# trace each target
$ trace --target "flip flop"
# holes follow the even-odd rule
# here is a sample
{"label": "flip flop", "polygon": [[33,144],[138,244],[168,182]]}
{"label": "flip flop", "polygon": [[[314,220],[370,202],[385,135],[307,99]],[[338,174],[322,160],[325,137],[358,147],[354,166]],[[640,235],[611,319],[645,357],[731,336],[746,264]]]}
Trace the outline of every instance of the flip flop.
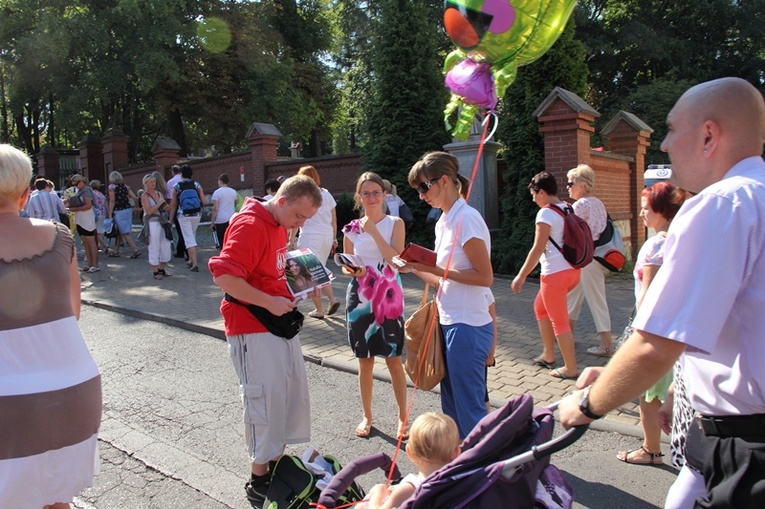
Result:
{"label": "flip flop", "polygon": [[566,380],[574,380],[580,375],[578,374],[574,376],[568,376],[564,374],[560,371],[560,368],[554,368],[550,373],[551,376],[555,378]]}
{"label": "flip flop", "polygon": [[533,359],[533,365],[543,367],[549,369],[554,369],[555,365],[554,361],[551,363],[544,360],[540,357]]}
{"label": "flip flop", "polygon": [[357,437],[364,438],[368,438],[371,434],[371,424],[364,426],[363,426],[361,422],[354,431],[354,432]]}
{"label": "flip flop", "polygon": [[406,427],[407,426],[403,426],[399,425],[397,432],[397,439],[404,441],[409,439],[409,432]]}
{"label": "flip flop", "polygon": [[141,252],[139,251],[137,251],[130,255],[131,260],[137,258],[141,256]]}
{"label": "flip flop", "polygon": [[611,357],[614,353],[614,348],[604,348],[600,346],[595,347],[591,347],[587,349],[587,353],[598,356],[607,357]]}
{"label": "flip flop", "polygon": [[332,302],[328,310],[327,314],[329,315],[333,315],[339,309],[340,303],[339,301],[335,300],[336,301]]}
{"label": "flip flop", "polygon": [[307,315],[313,318],[319,319],[323,319],[325,318],[324,314],[321,314],[315,310],[310,312]]}

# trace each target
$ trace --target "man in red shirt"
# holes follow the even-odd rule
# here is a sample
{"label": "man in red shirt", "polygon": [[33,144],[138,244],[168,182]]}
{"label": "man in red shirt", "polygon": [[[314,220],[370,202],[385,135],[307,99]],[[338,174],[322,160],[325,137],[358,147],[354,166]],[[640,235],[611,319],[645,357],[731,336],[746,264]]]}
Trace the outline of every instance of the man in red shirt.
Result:
{"label": "man in red shirt", "polygon": [[221,307],[230,354],[239,379],[244,406],[245,435],[251,462],[251,478],[244,487],[250,502],[263,503],[270,481],[269,467],[283,452],[286,444],[309,442],[310,436],[310,412],[307,379],[298,335],[290,339],[275,335],[242,304],[253,304],[266,310],[276,317],[292,312],[296,306],[287,285],[285,270],[289,229],[301,227],[307,219],[313,216],[321,205],[321,192],[312,179],[304,176],[294,176],[284,181],[274,198],[262,203],[252,198],[247,199],[240,212],[232,217],[221,253],[209,260],[209,268],[217,285],[238,302],[223,300]]}

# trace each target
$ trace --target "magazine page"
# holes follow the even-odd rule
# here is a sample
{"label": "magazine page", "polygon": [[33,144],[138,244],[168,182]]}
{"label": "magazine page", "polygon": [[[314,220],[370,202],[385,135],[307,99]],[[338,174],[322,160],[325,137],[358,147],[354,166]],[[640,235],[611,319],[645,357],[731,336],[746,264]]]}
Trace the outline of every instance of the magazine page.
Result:
{"label": "magazine page", "polygon": [[330,284],[334,276],[324,266],[310,249],[305,248],[291,251],[287,253],[285,272],[291,293],[296,297],[304,297],[315,288],[320,288]]}
{"label": "magazine page", "polygon": [[346,265],[352,267],[363,267],[363,262],[361,258],[355,255],[347,253],[335,253],[334,258],[334,262],[339,266]]}

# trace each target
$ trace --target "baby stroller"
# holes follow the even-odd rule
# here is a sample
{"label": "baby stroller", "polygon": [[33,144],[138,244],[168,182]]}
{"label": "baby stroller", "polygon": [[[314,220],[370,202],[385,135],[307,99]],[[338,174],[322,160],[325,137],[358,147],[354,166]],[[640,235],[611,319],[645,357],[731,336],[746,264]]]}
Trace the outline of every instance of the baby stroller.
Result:
{"label": "baby stroller", "polygon": [[[550,465],[550,455],[564,449],[586,433],[588,426],[574,428],[552,441],[554,423],[553,412],[558,404],[534,410],[531,395],[524,394],[511,400],[503,407],[491,413],[478,423],[461,445],[461,452],[456,459],[431,475],[417,488],[413,495],[399,509],[458,508],[493,509],[501,507],[534,508],[570,508],[573,501],[573,491],[555,466]],[[319,506],[331,509],[336,506],[335,499],[356,477],[382,465],[364,458],[349,464],[335,476],[319,498]]]}

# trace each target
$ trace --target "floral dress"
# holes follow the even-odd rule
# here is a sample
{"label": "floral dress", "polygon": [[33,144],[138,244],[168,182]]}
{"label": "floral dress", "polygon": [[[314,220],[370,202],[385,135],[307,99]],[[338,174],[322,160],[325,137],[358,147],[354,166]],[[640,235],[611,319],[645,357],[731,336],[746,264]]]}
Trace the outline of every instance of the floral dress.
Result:
{"label": "floral dress", "polygon": [[[398,271],[387,263],[371,235],[362,231],[358,220],[354,220],[343,228],[343,233],[354,245],[354,254],[362,259],[367,272],[364,276],[352,279],[347,289],[346,314],[349,343],[357,359],[377,356],[393,357],[402,355],[404,343],[404,300],[402,284]],[[385,241],[391,241],[395,219],[389,215],[375,225]]]}

